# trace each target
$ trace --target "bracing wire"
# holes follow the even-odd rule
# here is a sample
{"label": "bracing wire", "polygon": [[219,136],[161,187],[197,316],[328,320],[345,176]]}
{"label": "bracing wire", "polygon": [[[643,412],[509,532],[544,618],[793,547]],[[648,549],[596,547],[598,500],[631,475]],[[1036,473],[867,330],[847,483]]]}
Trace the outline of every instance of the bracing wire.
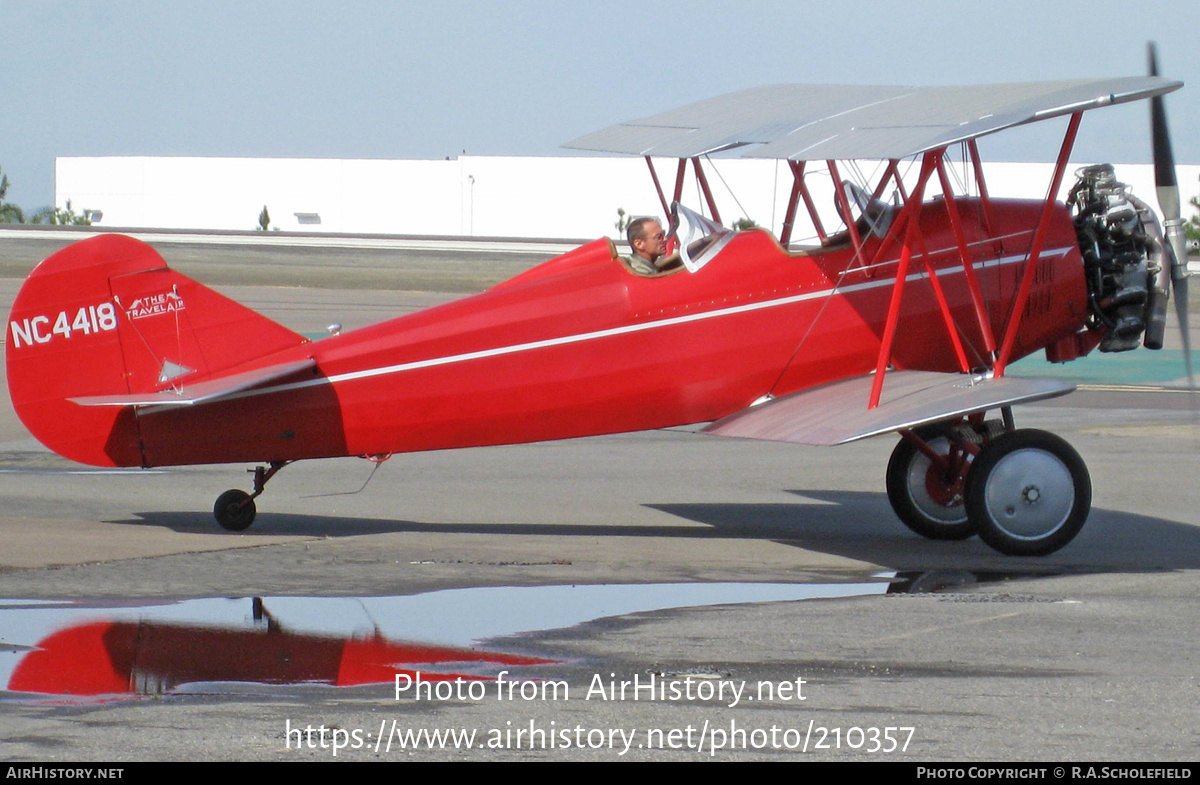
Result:
{"label": "bracing wire", "polygon": [[705,155],[705,161],[709,164],[711,169],[716,175],[735,202],[743,217],[749,220],[753,220],[743,206],[735,193],[725,180],[719,169],[709,156]]}

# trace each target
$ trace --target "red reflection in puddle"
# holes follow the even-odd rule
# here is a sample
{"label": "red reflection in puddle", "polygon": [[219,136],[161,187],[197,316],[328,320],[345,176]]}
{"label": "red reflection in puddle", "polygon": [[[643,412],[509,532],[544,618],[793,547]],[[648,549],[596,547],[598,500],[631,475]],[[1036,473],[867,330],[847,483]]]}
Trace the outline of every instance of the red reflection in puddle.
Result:
{"label": "red reflection in puddle", "polygon": [[444,647],[392,641],[383,638],[349,639],[294,633],[272,628],[243,630],[149,622],[110,622],[84,623],[50,634],[17,664],[8,685],[9,690],[47,694],[89,696],[123,694],[157,694],[194,682],[249,682],[269,684],[315,683],[344,686],[393,682],[397,674],[414,675],[419,670],[424,681],[485,678],[457,672],[426,672],[424,665],[446,668],[484,663],[517,666],[549,664],[554,660],[471,649]]}

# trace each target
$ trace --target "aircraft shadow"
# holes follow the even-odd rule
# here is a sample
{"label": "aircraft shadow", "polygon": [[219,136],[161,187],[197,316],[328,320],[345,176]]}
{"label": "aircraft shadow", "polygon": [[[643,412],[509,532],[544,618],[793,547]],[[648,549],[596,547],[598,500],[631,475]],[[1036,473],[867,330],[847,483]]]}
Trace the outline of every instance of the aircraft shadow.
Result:
{"label": "aircraft shadow", "polygon": [[[1050,571],[1087,571],[1189,569],[1200,567],[1200,528],[1168,520],[1126,512],[1094,508],[1081,534],[1067,547],[1044,558],[1018,558],[1001,556],[976,538],[957,542],[928,541],[908,531],[895,517],[883,493],[818,490],[790,490],[806,500],[792,504],[658,503],[645,506],[703,526],[688,525],[492,523],[443,523],[263,512],[243,537],[302,536],[335,538],[390,533],[482,534],[524,536],[627,537],[767,540],[808,550],[863,561],[898,570],[953,569],[1016,567]],[[161,527],[184,533],[226,534],[207,517],[192,512],[140,512],[135,519],[109,521],[118,524]]]}
{"label": "aircraft shadow", "polygon": [[[750,539],[776,539],[771,533],[751,531],[739,534],[698,527],[694,525],[583,524],[507,523],[429,523],[415,521],[266,512],[258,514],[251,528],[240,534],[246,537],[308,536],[326,538],[350,537],[373,534],[403,533],[480,534],[532,536],[635,537],[700,538],[708,539],[731,537]],[[106,521],[113,524],[166,528],[181,533],[219,535],[233,534],[218,527],[208,515],[190,512],[137,512],[135,518]]]}
{"label": "aircraft shadow", "polygon": [[1004,557],[976,538],[956,542],[927,540],[909,531],[895,516],[884,494],[852,491],[792,490],[788,491],[817,503],[797,504],[657,504],[650,507],[710,526],[722,536],[756,536],[810,550],[869,562],[900,570],[973,567],[981,563],[1088,571],[1127,570],[1190,569],[1200,567],[1200,528],[1169,520],[1132,513],[1093,507],[1085,528],[1066,548],[1045,557]]}

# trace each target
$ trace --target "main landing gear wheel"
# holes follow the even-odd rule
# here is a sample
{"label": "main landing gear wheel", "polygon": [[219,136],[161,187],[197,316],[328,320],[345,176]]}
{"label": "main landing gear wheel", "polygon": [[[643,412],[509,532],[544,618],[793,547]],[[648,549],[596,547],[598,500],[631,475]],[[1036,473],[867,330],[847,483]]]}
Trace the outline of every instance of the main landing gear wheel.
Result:
{"label": "main landing gear wheel", "polygon": [[219,525],[227,530],[239,532],[248,529],[256,517],[256,505],[250,494],[238,489],[231,489],[221,494],[217,499],[214,506],[214,515]]}
{"label": "main landing gear wheel", "polygon": [[1090,478],[1083,460],[1069,444],[1054,434],[1034,429],[1024,429],[1009,432],[987,444],[975,458],[968,473],[966,487],[966,509],[980,536],[988,545],[1004,554],[1018,556],[1037,556],[1049,554],[1068,544],[1080,532],[1090,510],[1091,496]]}
{"label": "main landing gear wheel", "polygon": [[[910,441],[902,438],[894,450],[888,464],[886,475],[886,484],[889,501],[900,520],[913,531],[926,538],[938,540],[963,540],[976,533],[975,523],[970,520],[963,502],[963,474],[959,460],[951,460],[951,467],[940,467]],[[916,434],[938,455],[951,456],[951,444],[943,429],[923,429]],[[962,455],[961,459],[966,460],[971,456]]]}

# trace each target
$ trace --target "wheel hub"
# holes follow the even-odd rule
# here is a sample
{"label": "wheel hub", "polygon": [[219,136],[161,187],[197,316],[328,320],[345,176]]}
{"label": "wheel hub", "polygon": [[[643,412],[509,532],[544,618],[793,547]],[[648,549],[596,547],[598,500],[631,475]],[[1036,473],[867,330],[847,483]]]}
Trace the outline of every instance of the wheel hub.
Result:
{"label": "wheel hub", "polygon": [[[909,466],[907,482],[914,502],[927,517],[947,523],[965,521],[964,498],[964,472],[955,470],[962,465],[948,458],[949,465],[932,461],[927,456],[917,453]],[[930,441],[930,447],[942,456],[951,456],[952,447],[945,437]]]}
{"label": "wheel hub", "polygon": [[929,496],[935,503],[947,507],[959,506],[963,503],[964,495],[964,476],[957,474],[953,477],[948,479],[945,472],[931,462],[925,476],[925,488]]}
{"label": "wheel hub", "polygon": [[988,480],[985,495],[989,506],[995,511],[996,519],[1012,537],[1031,538],[1043,537],[1059,528],[1066,520],[1070,513],[1074,497],[1071,474],[1060,459],[1046,451],[1037,449],[1016,450],[1000,460]]}

